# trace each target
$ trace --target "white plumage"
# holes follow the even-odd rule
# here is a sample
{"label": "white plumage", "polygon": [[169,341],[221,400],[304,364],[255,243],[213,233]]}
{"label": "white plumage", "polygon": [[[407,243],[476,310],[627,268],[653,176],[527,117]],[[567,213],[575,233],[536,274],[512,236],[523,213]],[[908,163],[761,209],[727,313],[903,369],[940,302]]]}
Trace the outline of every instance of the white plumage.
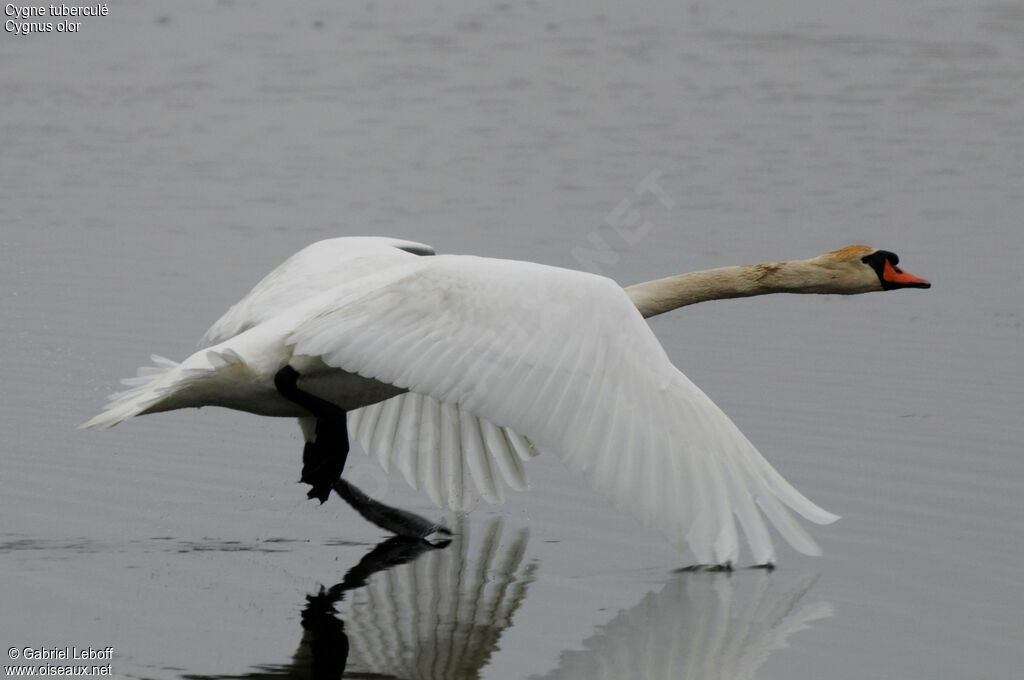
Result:
{"label": "white plumage", "polygon": [[267,415],[305,416],[301,409],[274,390],[273,375],[289,362],[302,376],[298,385],[349,410],[350,432],[383,466],[398,468],[413,487],[423,487],[434,502],[463,509],[472,487],[488,502],[501,502],[505,483],[517,490],[527,487],[523,463],[539,450],[554,454],[582,473],[597,491],[706,565],[737,561],[741,529],[757,564],[776,558],[763,516],[799,551],[817,555],[819,549],[789,510],[820,524],[838,519],[801,495],[778,474],[724,413],[672,363],[628,295],[614,281],[597,275],[524,262],[446,255],[419,257],[430,250],[421,244],[375,239],[330,239],[313,245],[284,262],[214,324],[203,340],[216,343],[178,364],[164,360],[135,379],[129,391],[114,396],[109,408],[84,426],[109,427],[132,415],[193,406],[220,405]]}

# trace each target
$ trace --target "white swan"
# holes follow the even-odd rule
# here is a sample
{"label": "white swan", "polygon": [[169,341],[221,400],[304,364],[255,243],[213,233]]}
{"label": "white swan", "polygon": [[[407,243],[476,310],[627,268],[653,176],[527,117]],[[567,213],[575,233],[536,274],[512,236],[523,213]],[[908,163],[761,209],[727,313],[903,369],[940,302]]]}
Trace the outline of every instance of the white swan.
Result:
{"label": "white swan", "polygon": [[398,467],[412,486],[425,489],[434,502],[459,510],[467,506],[471,486],[490,503],[503,500],[503,482],[516,489],[527,488],[523,462],[541,450],[553,453],[583,473],[594,488],[684,550],[689,546],[700,564],[735,563],[740,549],[737,518],[756,563],[771,564],[776,556],[762,514],[800,552],[819,555],[820,550],[786,507],[819,524],[838,519],[803,496],[775,471],[729,418],[671,363],[643,318],[702,300],[779,292],[851,294],[905,287],[929,287],[928,282],[899,270],[894,253],[854,245],[808,260],[708,270],[622,288],[602,276],[532,263],[434,253],[427,245],[385,238],[337,238],[309,245],[273,271],[207,331],[202,342],[214,343],[179,364],[159,357],[126,383],[132,388],[112,396],[107,409],[81,427],[109,427],[135,415],[213,404],[264,415],[298,417],[306,437],[303,478],[322,502],[337,483],[348,451],[348,428],[385,468]]}

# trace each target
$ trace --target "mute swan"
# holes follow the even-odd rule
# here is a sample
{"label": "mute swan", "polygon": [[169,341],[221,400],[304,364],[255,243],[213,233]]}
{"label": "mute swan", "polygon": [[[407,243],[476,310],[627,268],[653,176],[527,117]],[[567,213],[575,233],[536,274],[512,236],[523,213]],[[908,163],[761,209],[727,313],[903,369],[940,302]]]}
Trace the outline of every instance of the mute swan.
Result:
{"label": "mute swan", "polygon": [[[312,486],[308,496],[324,502],[333,488],[371,520],[400,533],[405,519],[424,520],[363,498],[340,478],[348,451],[350,431],[385,468],[397,467],[414,488],[423,488],[436,504],[465,510],[472,486],[488,502],[502,502],[505,483],[516,490],[528,488],[523,463],[544,449],[580,471],[597,491],[706,565],[735,563],[740,546],[737,518],[756,564],[772,564],[776,555],[762,514],[795,549],[811,555],[821,551],[789,511],[822,525],[838,518],[809,501],[778,474],[724,413],[673,365],[643,318],[704,300],[782,292],[852,294],[931,284],[900,269],[895,253],[854,245],[807,260],[721,268],[622,287],[602,276],[534,263],[439,254],[423,244],[384,238],[336,238],[309,245],[276,268],[210,328],[201,341],[206,346],[179,364],[160,357],[126,382],[130,389],[113,395],[105,411],[80,426],[108,428],[132,416],[212,404],[263,415],[297,417],[305,435],[302,480]],[[411,534],[432,528],[421,523]]]}

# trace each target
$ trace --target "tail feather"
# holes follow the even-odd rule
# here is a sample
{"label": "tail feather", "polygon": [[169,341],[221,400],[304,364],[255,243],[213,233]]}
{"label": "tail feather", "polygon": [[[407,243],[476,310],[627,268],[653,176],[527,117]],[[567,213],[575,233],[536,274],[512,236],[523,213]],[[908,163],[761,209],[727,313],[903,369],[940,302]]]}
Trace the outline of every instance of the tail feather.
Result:
{"label": "tail feather", "polygon": [[133,416],[144,413],[171,392],[177,390],[194,374],[205,371],[183,369],[179,363],[157,355],[151,355],[151,360],[156,366],[147,366],[139,368],[136,377],[122,379],[122,383],[130,388],[110,395],[105,410],[96,416],[80,425],[78,429],[107,429]]}

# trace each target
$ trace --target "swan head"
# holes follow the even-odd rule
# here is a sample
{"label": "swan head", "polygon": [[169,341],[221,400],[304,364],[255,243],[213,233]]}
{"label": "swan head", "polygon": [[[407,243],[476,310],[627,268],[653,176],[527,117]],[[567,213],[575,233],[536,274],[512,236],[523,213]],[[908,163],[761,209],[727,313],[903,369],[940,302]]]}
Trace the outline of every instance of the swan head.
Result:
{"label": "swan head", "polygon": [[930,288],[930,282],[905,271],[898,266],[899,256],[892,252],[861,245],[851,245],[815,258],[830,271],[830,276],[835,282],[843,287],[845,293],[856,293],[891,290],[902,288]]}

